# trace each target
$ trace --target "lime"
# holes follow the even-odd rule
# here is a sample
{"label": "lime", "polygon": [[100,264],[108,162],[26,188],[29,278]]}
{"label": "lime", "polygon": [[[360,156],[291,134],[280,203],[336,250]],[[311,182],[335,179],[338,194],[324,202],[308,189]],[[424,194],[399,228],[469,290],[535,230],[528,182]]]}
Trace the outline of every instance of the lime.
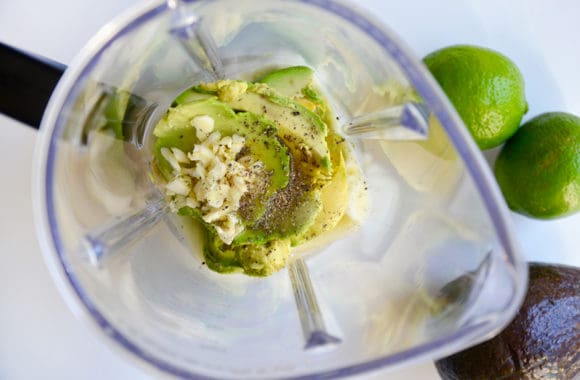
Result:
{"label": "lime", "polygon": [[480,47],[465,45],[458,45],[437,50],[424,58],[424,62],[452,103],[481,149],[487,149],[495,147],[501,144],[514,134],[519,126],[523,116],[527,111],[527,104],[524,91],[524,80],[517,66],[505,56],[492,50]]}
{"label": "lime", "polygon": [[580,210],[580,118],[566,113],[554,112],[540,115],[525,123],[503,148],[495,164],[495,175],[510,208],[515,211],[530,216],[545,219],[555,218],[568,215]]}

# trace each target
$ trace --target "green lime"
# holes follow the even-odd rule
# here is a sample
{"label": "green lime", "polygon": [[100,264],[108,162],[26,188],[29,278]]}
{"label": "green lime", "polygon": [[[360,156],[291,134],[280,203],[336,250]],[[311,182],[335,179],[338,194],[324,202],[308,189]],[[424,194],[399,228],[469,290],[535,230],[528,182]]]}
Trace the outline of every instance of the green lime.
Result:
{"label": "green lime", "polygon": [[480,47],[465,45],[458,45],[437,50],[424,58],[424,62],[444,91],[469,129],[476,142],[481,149],[488,149],[500,145],[516,132],[524,115],[527,111],[527,104],[524,91],[524,80],[517,66],[505,56],[492,50]]}
{"label": "green lime", "polygon": [[540,115],[525,123],[504,146],[495,164],[495,175],[508,204],[512,210],[530,216],[545,219],[565,216],[580,210],[580,118],[566,113],[554,112]]}

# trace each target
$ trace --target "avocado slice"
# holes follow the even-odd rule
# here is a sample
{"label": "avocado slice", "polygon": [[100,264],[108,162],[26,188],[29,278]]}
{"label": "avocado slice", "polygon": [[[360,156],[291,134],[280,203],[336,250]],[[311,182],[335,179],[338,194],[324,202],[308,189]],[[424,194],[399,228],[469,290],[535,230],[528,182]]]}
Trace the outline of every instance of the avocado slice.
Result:
{"label": "avocado slice", "polygon": [[270,73],[261,78],[256,82],[265,83],[274,89],[283,96],[292,98],[302,94],[302,90],[309,87],[313,80],[314,74],[313,70],[311,68],[304,66],[294,66],[277,70]]}
{"label": "avocado slice", "polygon": [[337,162],[332,164],[334,168],[332,179],[329,184],[322,189],[320,195],[321,209],[309,228],[302,234],[292,239],[293,245],[299,245],[315,238],[327,231],[333,230],[344,216],[346,211],[349,196],[348,189],[348,182],[345,163],[342,153],[339,151],[339,157]]}
{"label": "avocado slice", "polygon": [[[577,325],[580,320],[580,268],[539,263],[529,263],[529,286],[523,305],[514,320],[495,338],[436,362],[437,371],[444,380],[467,379],[576,379],[580,374],[580,367],[578,361],[578,352],[580,352],[580,330]],[[458,283],[464,282],[460,277]]]}
{"label": "avocado slice", "polygon": [[323,97],[314,85],[314,71],[308,67],[304,66],[295,66],[274,71],[257,81],[266,84],[278,93],[291,99],[309,111],[314,113],[324,122],[328,125],[333,122],[329,117],[330,111],[326,102]]}
{"label": "avocado slice", "polygon": [[207,236],[208,240],[205,246],[205,257],[206,263],[210,269],[222,273],[230,273],[243,271],[246,275],[262,277],[267,276],[285,267],[290,253],[290,241],[286,239],[271,240],[263,244],[246,244],[234,246],[225,244],[214,234],[209,233]]}
{"label": "avocado slice", "polygon": [[208,99],[216,96],[211,94],[198,92],[193,90],[194,89],[189,88],[176,97],[172,104],[173,107],[183,104],[194,102],[199,100]]}
{"label": "avocado slice", "polygon": [[273,195],[264,214],[254,225],[250,226],[235,239],[232,245],[247,244],[251,243],[258,244],[278,239],[290,239],[303,233],[311,226],[322,209],[321,192],[320,187],[315,185],[307,167],[297,164],[293,159],[291,163],[290,178],[287,186]]}
{"label": "avocado slice", "polygon": [[239,135],[244,136],[246,140],[244,154],[264,164],[265,170],[269,175],[269,185],[265,188],[257,188],[247,193],[241,200],[240,214],[246,225],[251,225],[259,220],[266,210],[273,196],[287,186],[290,178],[290,153],[287,147],[283,145],[277,136],[276,127],[268,120],[255,114],[245,112],[237,114],[237,124],[234,132]]}
{"label": "avocado slice", "polygon": [[205,264],[211,269],[220,273],[227,273],[244,272],[243,267],[236,253],[236,249],[231,246],[225,244],[219,237],[213,225],[204,221],[198,209],[194,209],[190,207],[186,206],[179,209],[178,215],[185,217],[190,217],[196,220],[205,227],[204,240],[204,254]]}

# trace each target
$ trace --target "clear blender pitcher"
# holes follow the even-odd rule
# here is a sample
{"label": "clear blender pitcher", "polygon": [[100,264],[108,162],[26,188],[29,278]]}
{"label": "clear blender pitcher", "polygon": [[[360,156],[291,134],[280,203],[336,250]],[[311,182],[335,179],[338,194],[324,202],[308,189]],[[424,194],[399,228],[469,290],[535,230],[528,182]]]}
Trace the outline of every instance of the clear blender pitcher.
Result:
{"label": "clear blender pitcher", "polygon": [[[341,2],[320,0],[290,1],[171,1],[144,6],[104,28],[75,60],[59,84],[44,115],[37,157],[35,198],[38,229],[45,258],[68,304],[113,344],[166,373],[186,378],[307,378],[344,376],[379,368],[393,367],[423,359],[436,359],[490,338],[510,321],[520,304],[526,287],[527,268],[517,250],[504,201],[483,158],[449,102],[422,65],[392,33],[369,16]],[[358,160],[368,193],[369,210],[359,229],[334,235],[327,243],[305,251],[286,269],[264,279],[211,272],[202,262],[203,238],[191,221],[169,214],[151,173],[153,127],[179,93],[197,83],[222,78],[251,80],[260,71],[295,65],[310,66],[336,114],[337,124]]]}

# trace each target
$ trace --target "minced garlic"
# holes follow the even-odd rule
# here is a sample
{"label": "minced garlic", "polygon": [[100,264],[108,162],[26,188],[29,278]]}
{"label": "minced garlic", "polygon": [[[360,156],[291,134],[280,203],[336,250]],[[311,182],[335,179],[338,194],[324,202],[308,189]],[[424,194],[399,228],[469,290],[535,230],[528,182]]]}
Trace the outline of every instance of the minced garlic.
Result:
{"label": "minced garlic", "polygon": [[245,143],[243,136],[235,135],[222,137],[219,131],[214,131],[214,121],[210,116],[204,115],[191,119],[191,125],[196,129],[196,135],[200,142],[196,144],[191,152],[184,152],[176,148],[161,148],[161,154],[173,169],[173,177],[165,186],[165,193],[170,200],[169,205],[174,212],[185,206],[199,210],[204,221],[213,225],[218,235],[226,244],[230,244],[237,235],[243,231],[244,227],[238,214],[241,198],[249,189],[259,176],[264,174],[264,167],[262,163],[253,161],[244,156],[238,157]]}

